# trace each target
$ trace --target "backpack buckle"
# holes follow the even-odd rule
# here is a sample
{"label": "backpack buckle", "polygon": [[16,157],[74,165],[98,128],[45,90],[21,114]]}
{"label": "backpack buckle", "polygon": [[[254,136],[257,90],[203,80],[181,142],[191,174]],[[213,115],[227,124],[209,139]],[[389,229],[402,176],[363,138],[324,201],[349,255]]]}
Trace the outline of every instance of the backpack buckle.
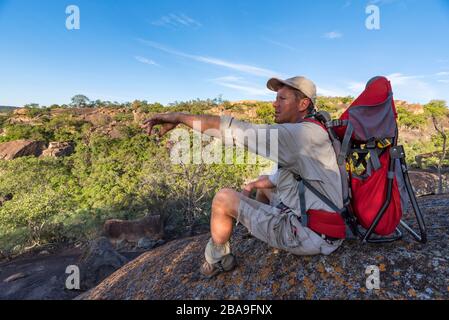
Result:
{"label": "backpack buckle", "polygon": [[336,119],[328,121],[325,124],[326,128],[339,127],[344,125],[343,121],[340,119]]}
{"label": "backpack buckle", "polygon": [[366,148],[369,149],[375,149],[377,145],[376,146],[376,141],[368,141],[366,144]]}

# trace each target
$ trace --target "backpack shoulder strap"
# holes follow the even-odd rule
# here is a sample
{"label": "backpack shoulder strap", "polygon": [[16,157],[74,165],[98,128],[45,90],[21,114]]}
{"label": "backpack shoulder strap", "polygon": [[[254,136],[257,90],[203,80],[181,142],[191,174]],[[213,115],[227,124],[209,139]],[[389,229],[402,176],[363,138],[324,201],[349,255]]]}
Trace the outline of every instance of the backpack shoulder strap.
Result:
{"label": "backpack shoulder strap", "polygon": [[345,209],[345,205],[343,208],[339,208],[328,198],[311,185],[309,182],[303,179],[299,175],[295,175],[295,179],[301,184],[308,188],[311,192],[321,200],[329,207],[337,213],[341,214]]}
{"label": "backpack shoulder strap", "polygon": [[307,122],[316,124],[323,128],[327,133],[327,129],[325,125],[319,121],[315,119],[311,118],[307,118],[305,119],[304,119],[300,122]]}

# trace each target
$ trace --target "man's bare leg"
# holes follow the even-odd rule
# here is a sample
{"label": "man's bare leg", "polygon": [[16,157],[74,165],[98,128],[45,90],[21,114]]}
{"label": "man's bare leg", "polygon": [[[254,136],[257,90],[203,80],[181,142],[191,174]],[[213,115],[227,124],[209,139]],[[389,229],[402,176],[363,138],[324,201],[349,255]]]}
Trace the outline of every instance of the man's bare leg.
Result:
{"label": "man's bare leg", "polygon": [[[214,244],[221,245],[226,244],[231,237],[234,223],[234,219],[238,219],[238,209],[240,204],[241,194],[231,189],[221,189],[215,196],[212,203],[211,224],[211,233]],[[256,200],[263,203],[270,204],[273,192],[272,189],[259,189],[256,196]]]}
{"label": "man's bare leg", "polygon": [[231,237],[235,218],[236,220],[238,216],[238,210],[240,203],[240,193],[237,192],[231,189],[221,189],[215,196],[212,203],[211,228],[212,239],[215,245],[222,245],[227,243]]}
{"label": "man's bare leg", "polygon": [[[230,239],[232,234],[234,221],[238,216],[238,209],[240,205],[240,194],[233,190],[229,189],[223,189],[216,194],[212,203],[211,224],[211,232],[212,236],[207,245],[205,251],[206,262],[202,265],[201,270],[202,274],[206,276],[211,277],[223,271],[229,271],[233,269],[236,264],[234,256],[231,254]],[[222,267],[217,267],[217,262]]]}

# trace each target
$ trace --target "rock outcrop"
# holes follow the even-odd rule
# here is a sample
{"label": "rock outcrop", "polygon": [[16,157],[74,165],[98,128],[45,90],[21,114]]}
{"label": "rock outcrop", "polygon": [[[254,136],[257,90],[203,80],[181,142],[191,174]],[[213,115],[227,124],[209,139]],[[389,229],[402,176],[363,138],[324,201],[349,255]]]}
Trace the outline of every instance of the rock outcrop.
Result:
{"label": "rock outcrop", "polygon": [[50,142],[48,148],[43,151],[41,157],[63,157],[71,155],[74,151],[74,147],[73,143],[69,142]]}
{"label": "rock outcrop", "polygon": [[89,243],[89,246],[81,258],[79,262],[81,278],[80,284],[84,289],[93,287],[108,276],[128,262],[128,260],[114,249],[108,239],[103,237]]}
{"label": "rock outcrop", "polygon": [[161,240],[164,236],[164,227],[162,219],[159,215],[154,216],[148,215],[144,217],[144,218],[132,221],[128,221],[115,219],[106,221],[104,225],[104,235],[109,238],[113,242],[124,241],[137,243],[143,238],[148,238],[152,240]]}
{"label": "rock outcrop", "polygon": [[147,113],[143,112],[139,109],[135,109],[137,110],[133,110],[132,115],[133,113],[133,119],[134,123],[139,124],[140,124],[145,120],[149,118],[149,115]]}
{"label": "rock outcrop", "polygon": [[[417,196],[432,195],[438,193],[438,187],[439,179],[437,174],[435,173],[423,171],[411,170],[409,173],[410,180],[414,190]],[[443,192],[448,192],[447,187],[449,184],[449,175],[445,174],[443,177],[443,188]]]}
{"label": "rock outcrop", "polygon": [[45,147],[45,143],[41,141],[25,140],[16,140],[18,141],[13,141],[0,144],[0,160],[12,160],[20,157],[29,156],[40,156]]}
{"label": "rock outcrop", "polygon": [[[449,196],[432,196],[419,199],[428,227],[428,244],[417,243],[407,235],[401,240],[394,243],[377,245],[373,244],[363,244],[357,240],[348,240],[331,256],[300,257],[273,249],[253,237],[248,237],[242,227],[237,228],[232,239],[233,248],[238,260],[238,266],[233,272],[222,274],[211,280],[204,279],[198,271],[203,260],[203,251],[209,234],[173,241],[142,255],[113,274],[95,288],[81,295],[78,299],[327,299],[449,299],[449,270],[448,266],[449,254]],[[378,266],[380,273],[380,290],[368,290],[366,286],[367,277],[365,273],[368,266]],[[406,222],[412,217],[406,216]]]}

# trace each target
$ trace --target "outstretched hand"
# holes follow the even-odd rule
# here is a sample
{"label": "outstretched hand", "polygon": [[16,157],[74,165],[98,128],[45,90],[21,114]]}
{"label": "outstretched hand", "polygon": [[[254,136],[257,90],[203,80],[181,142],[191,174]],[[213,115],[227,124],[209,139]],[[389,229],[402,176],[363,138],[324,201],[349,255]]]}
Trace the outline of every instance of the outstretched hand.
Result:
{"label": "outstretched hand", "polygon": [[156,133],[154,126],[161,125],[161,129],[157,133],[159,137],[161,137],[170,131],[176,128],[180,123],[178,119],[178,113],[168,113],[166,114],[156,114],[151,118],[143,122],[143,123],[140,127],[145,130],[147,134],[151,135]]}

